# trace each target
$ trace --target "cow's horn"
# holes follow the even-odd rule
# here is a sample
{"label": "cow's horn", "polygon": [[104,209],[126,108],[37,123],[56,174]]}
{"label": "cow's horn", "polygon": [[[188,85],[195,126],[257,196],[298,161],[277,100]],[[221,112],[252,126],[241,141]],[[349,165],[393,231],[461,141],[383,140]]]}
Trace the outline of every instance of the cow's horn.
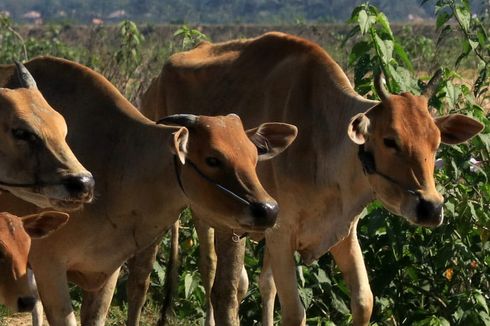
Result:
{"label": "cow's horn", "polygon": [[188,127],[194,124],[198,121],[198,116],[191,114],[174,114],[176,115],[171,115],[163,118],[157,121],[157,124],[166,124],[182,126]]}
{"label": "cow's horn", "polygon": [[17,61],[15,61],[16,66],[17,70],[17,74],[21,87],[26,88],[33,89],[37,89],[37,85],[33,77],[27,69],[23,64]]}
{"label": "cow's horn", "polygon": [[422,95],[429,99],[434,95],[437,89],[442,78],[442,70],[440,67],[435,73],[433,77],[430,79],[422,93]]}
{"label": "cow's horn", "polygon": [[375,88],[378,95],[381,99],[382,100],[386,100],[390,95],[389,91],[385,88],[384,83],[385,85],[385,80],[382,74],[380,73],[375,76],[374,83]]}

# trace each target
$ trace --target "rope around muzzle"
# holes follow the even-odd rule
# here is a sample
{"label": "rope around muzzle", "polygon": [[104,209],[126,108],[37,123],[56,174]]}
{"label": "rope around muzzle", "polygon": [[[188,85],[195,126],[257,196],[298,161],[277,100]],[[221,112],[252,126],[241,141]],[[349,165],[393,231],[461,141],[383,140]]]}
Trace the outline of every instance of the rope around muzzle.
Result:
{"label": "rope around muzzle", "polygon": [[374,155],[372,153],[365,150],[364,144],[359,145],[358,152],[358,157],[361,162],[363,169],[365,175],[371,174],[375,174],[394,184],[409,194],[413,196],[420,197],[417,191],[403,185],[398,181],[391,177],[377,170],[376,167]]}
{"label": "rope around muzzle", "polygon": [[[238,201],[247,206],[250,206],[250,202],[226,187],[216,182],[202,172],[193,162],[186,158],[186,162],[190,165],[197,174],[205,180],[232,198]],[[174,168],[176,176],[177,181],[183,193],[190,199],[185,190],[182,182],[180,165],[176,154],[173,157],[174,164]],[[241,236],[233,231],[232,240],[234,242],[239,242],[240,240],[248,235],[248,232],[243,233]]]}

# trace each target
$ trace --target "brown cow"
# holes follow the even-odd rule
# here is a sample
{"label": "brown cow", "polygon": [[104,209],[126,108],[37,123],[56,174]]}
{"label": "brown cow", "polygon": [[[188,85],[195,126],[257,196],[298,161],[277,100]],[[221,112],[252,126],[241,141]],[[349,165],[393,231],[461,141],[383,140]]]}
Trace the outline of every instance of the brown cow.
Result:
{"label": "brown cow", "polygon": [[[382,102],[366,100],[356,93],[341,68],[321,47],[305,39],[281,33],[268,33],[257,38],[214,44],[204,42],[193,50],[173,55],[142,99],[142,112],[150,118],[186,111],[198,114],[221,114],[232,111],[241,115],[246,126],[255,125],[260,121],[275,120],[298,124],[300,133],[294,145],[280,159],[260,164],[261,179],[282,205],[276,226],[265,232],[266,248],[260,288],[264,301],[264,325],[272,325],[276,285],[281,305],[283,325],[305,325],[305,312],[298,295],[293,254],[297,250],[307,264],[330,251],[343,274],[351,291],[351,306],[354,324],[365,325],[370,319],[373,299],[356,233],[358,217],[367,204],[377,197],[389,211],[420,225],[435,226],[441,224],[443,198],[436,189],[433,176],[435,153],[441,142],[451,144],[463,142],[482,130],[481,123],[461,115],[451,115],[434,119],[428,112],[427,97],[404,93],[399,95],[389,94],[377,83]],[[243,249],[235,250],[231,237],[216,229],[218,257],[216,275],[211,295],[217,325],[237,325],[238,283],[242,270],[237,260],[242,259]],[[208,255],[201,270],[207,275],[205,285],[209,289],[214,274],[213,257]],[[139,269],[130,279],[144,279],[150,271]],[[200,233],[201,247],[214,244]],[[194,212],[201,219],[210,219],[206,213]],[[133,265],[152,266],[139,261]],[[213,324],[211,313],[207,323]],[[145,288],[139,287],[140,297]]]}
{"label": "brown cow", "polygon": [[92,201],[94,182],[93,177],[78,161],[65,141],[67,127],[63,117],[52,108],[43,97],[37,87],[36,83],[26,68],[22,64],[16,63],[17,70],[13,67],[9,68],[16,82],[16,87],[0,88],[0,148],[0,188],[7,190],[15,195],[40,207],[53,207],[64,210],[79,209],[83,204]]}
{"label": "brown cow", "polygon": [[[39,291],[50,325],[75,325],[67,281],[75,282],[85,291],[80,321],[85,325],[103,325],[121,264],[137,252],[149,246],[155,238],[175,222],[181,209],[190,204],[213,212],[210,224],[233,229],[262,230],[274,224],[278,208],[276,203],[261,186],[255,171],[256,161],[269,159],[282,151],[294,140],[297,131],[294,126],[281,123],[265,123],[246,134],[239,118],[234,114],[216,117],[180,115],[165,118],[160,122],[176,126],[156,124],[143,116],[102,76],[88,68],[70,61],[49,57],[41,57],[26,63],[48,102],[65,117],[70,131],[69,140],[75,152],[91,170],[97,180],[97,199],[82,211],[73,213],[65,227],[51,236],[33,243],[30,263],[35,273]],[[16,213],[33,209],[24,203],[0,197],[0,206]],[[0,84],[15,84],[13,66],[0,68]]]}
{"label": "brown cow", "polygon": [[15,312],[27,312],[33,309],[36,300],[28,281],[27,271],[29,250],[31,243],[31,238],[36,239],[45,237],[65,224],[69,218],[68,214],[54,211],[40,212],[42,213],[21,217],[15,216],[8,213],[0,213],[0,304],[4,304],[11,310]]}

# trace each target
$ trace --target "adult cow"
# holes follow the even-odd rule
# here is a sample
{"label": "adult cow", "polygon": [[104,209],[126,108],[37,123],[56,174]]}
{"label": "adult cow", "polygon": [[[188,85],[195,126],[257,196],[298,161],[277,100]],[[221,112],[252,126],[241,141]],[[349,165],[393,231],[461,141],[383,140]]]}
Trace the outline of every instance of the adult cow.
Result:
{"label": "adult cow", "polygon": [[[321,47],[305,39],[281,33],[268,33],[257,38],[213,44],[204,41],[193,50],[173,55],[142,98],[142,112],[153,120],[163,115],[187,111],[195,113],[218,114],[231,111],[241,114],[247,127],[270,119],[297,124],[301,130],[295,144],[280,159],[260,164],[259,174],[266,187],[276,196],[282,207],[276,226],[265,232],[266,248],[260,284],[264,307],[263,325],[272,325],[274,301],[277,286],[282,312],[282,325],[305,325],[305,312],[298,295],[293,252],[298,251],[307,264],[330,250],[351,291],[351,306],[354,324],[363,325],[368,323],[372,311],[373,299],[356,233],[358,217],[365,206],[377,197],[388,210],[418,225],[437,226],[443,221],[443,199],[436,189],[433,176],[435,153],[441,142],[451,144],[463,142],[482,130],[481,123],[460,114],[434,118],[428,113],[428,97],[405,93],[398,95],[387,93],[379,81],[376,86],[382,102],[366,100],[356,93],[341,68]],[[237,325],[237,296],[243,250],[233,251],[231,236],[222,236],[220,230],[214,230],[218,238],[216,249],[218,256],[216,275],[229,277],[215,277],[211,296],[217,325]],[[204,266],[205,284],[208,290],[212,283],[213,267]],[[142,279],[149,274],[139,269],[130,278]],[[201,237],[201,245],[212,246],[212,239]],[[152,256],[151,249],[134,260]],[[200,219],[209,219],[208,215],[195,213]],[[212,256],[202,261],[213,264]],[[152,266],[138,261],[139,266]],[[145,288],[139,287],[140,297]]]}
{"label": "adult cow", "polygon": [[66,142],[67,128],[64,118],[48,104],[39,90],[32,76],[22,63],[17,63],[9,68],[11,76],[15,83],[14,87],[6,87],[5,83],[1,83],[0,98],[0,188],[8,191],[15,195],[40,207],[52,207],[64,210],[77,209],[92,200],[93,196],[94,181],[92,176],[79,162]]}
{"label": "adult cow", "polygon": [[[41,207],[54,207],[65,210],[77,209],[92,200],[94,183],[92,175],[80,164],[66,142],[67,127],[63,117],[48,104],[38,89],[35,80],[23,64],[17,62],[15,72],[18,88],[0,88],[0,184],[0,188]],[[7,213],[0,213],[0,303],[4,304],[14,311],[31,311],[36,301],[28,283],[27,264],[31,238],[41,238],[62,226],[68,219],[68,214],[55,212],[45,212],[21,218]]]}
{"label": "adult cow", "polygon": [[0,213],[0,304],[6,305],[11,311],[18,312],[27,312],[32,310],[36,302],[36,298],[28,281],[28,271],[27,273],[29,251],[31,242],[31,238],[42,238],[57,230],[67,222],[68,218],[68,214],[54,211],[48,211],[26,216],[20,217],[4,212]]}
{"label": "adult cow", "polygon": [[[258,159],[269,159],[282,151],[294,140],[297,131],[294,126],[281,123],[266,123],[246,134],[237,115],[215,117],[184,115],[170,116],[159,122],[179,127],[156,124],[143,116],[101,75],[86,67],[70,61],[51,57],[41,57],[26,63],[48,102],[64,116],[70,129],[69,141],[76,154],[91,170],[98,183],[96,200],[82,211],[73,213],[68,223],[59,231],[47,238],[33,242],[30,259],[46,314],[51,325],[75,325],[67,281],[76,282],[84,291],[84,302],[81,313],[81,322],[85,325],[103,325],[121,264],[137,252],[152,243],[157,235],[174,223],[180,210],[189,203],[215,212],[213,222],[224,227],[236,229],[262,230],[273,225],[277,214],[277,204],[262,187],[254,170]],[[0,196],[0,207],[19,213],[33,210],[27,204]],[[0,84],[15,86],[14,67],[5,66],[0,68]],[[258,155],[257,147],[266,148]]]}

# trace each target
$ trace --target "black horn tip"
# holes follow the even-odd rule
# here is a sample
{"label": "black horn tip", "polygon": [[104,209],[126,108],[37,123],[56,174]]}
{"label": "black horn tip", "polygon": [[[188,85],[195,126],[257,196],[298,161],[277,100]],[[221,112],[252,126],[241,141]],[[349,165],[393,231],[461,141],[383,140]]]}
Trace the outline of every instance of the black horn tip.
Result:
{"label": "black horn tip", "polygon": [[33,77],[25,66],[20,62],[16,60],[17,61],[14,61],[16,66],[18,79],[21,86],[21,87],[26,88],[37,89],[37,85]]}
{"label": "black horn tip", "polygon": [[432,78],[430,79],[422,93],[422,95],[428,98],[429,100],[435,94],[441,81],[443,76],[443,72],[442,68],[439,68],[434,74]]}
{"label": "black horn tip", "polygon": [[171,115],[160,119],[155,123],[160,124],[167,124],[171,125],[188,126],[194,125],[198,120],[198,116],[191,114],[174,114],[176,115]]}

